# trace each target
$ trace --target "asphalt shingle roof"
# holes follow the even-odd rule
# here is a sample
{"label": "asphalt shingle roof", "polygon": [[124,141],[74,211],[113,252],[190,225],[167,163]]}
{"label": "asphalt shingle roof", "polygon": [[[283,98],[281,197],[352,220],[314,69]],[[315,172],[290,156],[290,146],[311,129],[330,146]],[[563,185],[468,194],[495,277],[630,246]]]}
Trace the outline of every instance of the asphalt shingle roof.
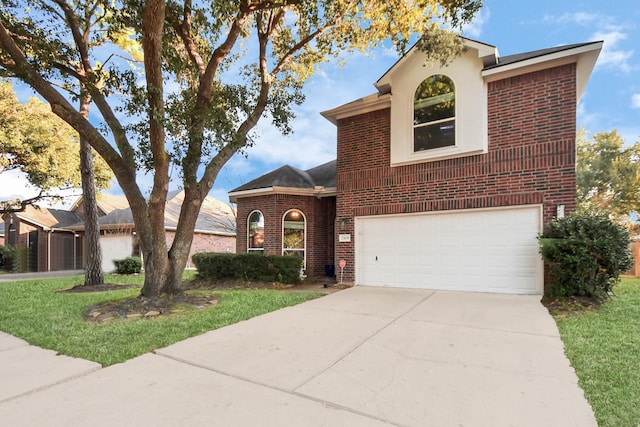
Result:
{"label": "asphalt shingle roof", "polygon": [[533,51],[510,55],[499,57],[496,64],[485,67],[485,70],[493,69],[519,62],[556,53],[593,44],[598,42],[588,42],[586,43],[581,43],[566,45],[543,49]]}
{"label": "asphalt shingle roof", "polygon": [[259,177],[231,191],[235,192],[274,187],[301,188],[311,188],[320,187],[331,188],[336,186],[336,159],[305,171],[286,165]]}
{"label": "asphalt shingle roof", "polygon": [[65,210],[42,208],[31,206],[27,206],[25,210],[16,214],[21,219],[35,224],[51,228],[62,228],[76,223],[82,220],[73,212]]}
{"label": "asphalt shingle roof", "polygon": [[[204,199],[196,224],[195,230],[220,234],[235,235],[235,217],[233,212],[228,205],[210,196]],[[167,201],[165,209],[165,227],[171,229],[176,228],[178,221],[181,207],[184,200],[184,192],[181,190],[175,190],[167,193]],[[133,227],[134,222],[131,209],[129,207],[122,209],[115,209],[106,215],[99,217],[98,221],[101,226],[111,226]],[[84,222],[78,222],[75,226],[83,226]]]}

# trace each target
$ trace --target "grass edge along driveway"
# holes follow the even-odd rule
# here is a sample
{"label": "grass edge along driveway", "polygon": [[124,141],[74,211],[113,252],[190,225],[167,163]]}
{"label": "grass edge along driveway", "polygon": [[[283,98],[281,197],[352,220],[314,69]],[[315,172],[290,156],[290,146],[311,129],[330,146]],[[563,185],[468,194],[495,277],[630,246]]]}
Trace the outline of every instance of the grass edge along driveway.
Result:
{"label": "grass edge along driveway", "polygon": [[615,294],[599,308],[573,312],[554,316],[565,346],[565,352],[576,372],[587,399],[593,409],[600,427],[640,427],[640,278],[623,278],[619,284],[614,287]]}
{"label": "grass edge along driveway", "polygon": [[[182,313],[154,318],[111,320],[104,323],[86,322],[82,316],[88,307],[105,301],[137,297],[139,288],[93,293],[60,293],[55,290],[68,289],[83,282],[82,276],[70,277],[0,283],[0,330],[40,347],[53,350],[65,355],[91,360],[106,366],[122,362],[151,351],[197,335],[266,313],[297,304],[322,295],[314,292],[290,292],[271,290],[241,290],[215,291],[221,301],[216,305],[205,309],[187,308]],[[141,284],[143,277],[108,276],[104,282],[127,284]]]}

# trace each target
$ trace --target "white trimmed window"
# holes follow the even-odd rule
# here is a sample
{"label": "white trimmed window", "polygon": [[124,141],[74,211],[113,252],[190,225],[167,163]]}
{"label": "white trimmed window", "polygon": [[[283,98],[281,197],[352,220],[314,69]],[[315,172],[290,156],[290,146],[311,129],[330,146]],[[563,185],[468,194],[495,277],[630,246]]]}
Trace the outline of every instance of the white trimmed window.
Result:
{"label": "white trimmed window", "polygon": [[483,63],[476,50],[470,48],[466,53],[456,58],[446,67],[435,65],[424,67],[424,55],[412,55],[396,69],[386,77],[384,83],[392,87],[391,113],[390,166],[399,166],[486,153],[488,149],[487,114],[487,100],[486,85],[482,77]]}
{"label": "white trimmed window", "polygon": [[255,210],[249,214],[247,223],[248,225],[247,229],[248,233],[247,242],[247,252],[263,253],[264,249],[264,217],[261,211]]}
{"label": "white trimmed window", "polygon": [[303,269],[305,265],[306,229],[306,220],[304,214],[298,210],[288,210],[283,217],[283,225],[282,254],[301,258],[303,262]]}
{"label": "white trimmed window", "polygon": [[442,74],[437,74],[429,77],[421,82],[414,94],[413,113],[413,151],[416,152],[452,146],[456,145],[455,130],[456,113],[455,96],[455,86],[453,80]]}

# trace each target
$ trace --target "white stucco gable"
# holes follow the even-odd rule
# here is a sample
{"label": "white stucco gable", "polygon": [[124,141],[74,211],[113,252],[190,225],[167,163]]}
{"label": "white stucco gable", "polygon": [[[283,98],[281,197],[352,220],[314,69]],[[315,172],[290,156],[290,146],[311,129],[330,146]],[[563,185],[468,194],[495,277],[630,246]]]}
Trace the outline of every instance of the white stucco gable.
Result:
{"label": "white stucco gable", "polygon": [[[415,47],[411,50],[386,73],[375,85],[381,93],[391,93],[391,166],[423,162],[483,153],[487,152],[487,106],[486,85],[482,76],[482,70],[488,65],[495,63],[498,54],[495,47],[465,39],[466,52],[452,60],[448,65],[443,67],[438,63],[426,63],[426,54]],[[453,81],[455,89],[455,145],[419,151],[414,151],[414,129],[413,122],[414,96],[418,87],[424,80],[433,75],[445,75]]]}
{"label": "white stucco gable", "polygon": [[[390,108],[390,166],[397,166],[486,153],[488,149],[487,87],[490,82],[571,63],[576,63],[576,103],[579,101],[602,47],[601,41],[559,46],[500,57],[496,47],[469,39],[462,38],[467,50],[462,55],[451,60],[447,66],[426,62],[426,54],[415,46],[394,64],[375,84],[378,91],[373,94],[321,113],[327,119],[337,125],[338,120],[382,109]],[[414,99],[416,90],[425,79],[437,75],[443,75],[453,84],[455,97],[455,115],[424,122],[419,113],[415,118],[419,122],[416,128],[433,126],[435,132],[446,130],[448,134],[446,144],[423,144],[424,134],[419,135],[420,143],[414,146]],[[441,99],[450,99],[451,93],[421,97],[416,105],[433,105],[446,102]],[[451,128],[455,128],[454,145],[451,136]]]}

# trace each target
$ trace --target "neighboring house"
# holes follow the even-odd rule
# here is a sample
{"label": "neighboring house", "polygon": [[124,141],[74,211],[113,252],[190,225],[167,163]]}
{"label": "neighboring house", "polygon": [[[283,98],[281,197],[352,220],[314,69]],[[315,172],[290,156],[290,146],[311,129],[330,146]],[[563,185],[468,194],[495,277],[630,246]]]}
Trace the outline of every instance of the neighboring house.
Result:
{"label": "neighboring house", "polygon": [[40,208],[33,206],[27,206],[23,212],[8,213],[3,216],[6,233],[6,245],[26,249],[20,260],[20,270],[29,271],[44,271],[69,270],[80,268],[82,264],[81,242],[78,235],[66,227],[81,220],[74,212],[64,210]]}
{"label": "neighboring house", "polygon": [[[30,248],[27,268],[31,271],[47,271],[82,268],[85,266],[86,252],[84,241],[84,203],[80,197],[69,211],[29,207],[25,212],[5,215],[5,225],[11,232],[12,239],[7,239],[7,244],[23,248]],[[104,271],[113,271],[115,267],[112,261],[134,255],[140,255],[139,243],[135,232],[132,215],[125,196],[98,195],[99,222],[101,231],[100,242],[103,256],[102,267]],[[211,197],[206,197],[198,217],[189,259],[196,252],[235,252],[235,214],[229,206]],[[183,191],[173,191],[168,194],[165,212],[165,223],[168,246],[172,243],[184,195]]]}
{"label": "neighboring house", "polygon": [[425,63],[425,54],[414,47],[375,83],[378,92],[321,114],[337,126],[337,160],[318,167],[324,171],[322,179],[315,178],[313,169],[303,172],[287,165],[230,192],[231,201],[237,203],[237,251],[256,251],[274,254],[294,254],[304,258],[307,275],[319,275],[344,261],[343,281],[366,285],[527,294],[539,294],[543,291],[544,274],[536,237],[546,223],[575,209],[576,108],[603,44],[599,42],[577,44],[500,57],[494,47],[465,38],[466,52],[445,67]]}

